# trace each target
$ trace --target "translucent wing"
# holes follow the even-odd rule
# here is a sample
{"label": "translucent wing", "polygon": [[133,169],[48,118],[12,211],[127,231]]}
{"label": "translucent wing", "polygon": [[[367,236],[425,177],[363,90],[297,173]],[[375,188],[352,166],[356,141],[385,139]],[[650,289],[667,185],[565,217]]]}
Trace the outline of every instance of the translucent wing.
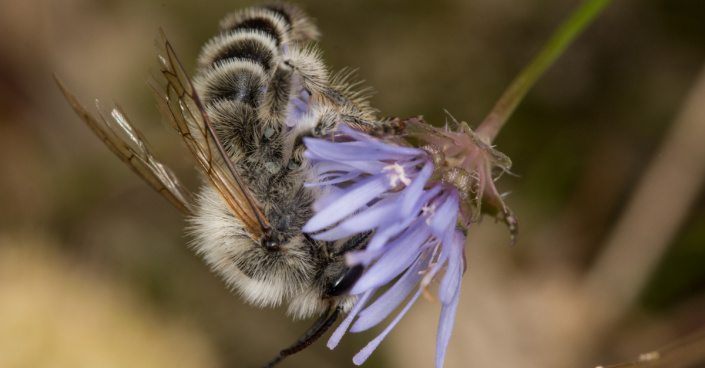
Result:
{"label": "translucent wing", "polygon": [[105,144],[110,150],[129,166],[151,186],[161,194],[181,211],[186,214],[193,214],[194,201],[190,192],[184,187],[171,170],[155,158],[141,133],[132,125],[118,106],[111,110],[109,115],[105,113],[99,101],[95,100],[100,112],[100,120],[96,119],[80,104],[76,98],[66,87],[58,77],[54,76],[59,87],[74,110],[91,129]]}
{"label": "translucent wing", "polygon": [[182,138],[183,142],[212,186],[216,189],[228,205],[236,217],[240,219],[250,232],[251,238],[257,241],[268,241],[271,227],[257,206],[216,135],[214,128],[189,78],[164,34],[160,29],[161,39],[157,41],[160,53],[159,58],[161,72],[167,84],[163,85],[152,77],[149,83],[156,96],[158,104],[163,116]]}

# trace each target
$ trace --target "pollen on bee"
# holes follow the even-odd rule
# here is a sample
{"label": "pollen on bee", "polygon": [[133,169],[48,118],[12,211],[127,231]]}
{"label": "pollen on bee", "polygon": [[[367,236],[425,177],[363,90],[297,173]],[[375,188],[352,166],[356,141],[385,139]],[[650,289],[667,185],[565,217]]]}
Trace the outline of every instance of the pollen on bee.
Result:
{"label": "pollen on bee", "polygon": [[282,167],[280,163],[276,162],[267,162],[266,161],[265,166],[267,169],[271,174],[275,174],[279,172],[280,171]]}

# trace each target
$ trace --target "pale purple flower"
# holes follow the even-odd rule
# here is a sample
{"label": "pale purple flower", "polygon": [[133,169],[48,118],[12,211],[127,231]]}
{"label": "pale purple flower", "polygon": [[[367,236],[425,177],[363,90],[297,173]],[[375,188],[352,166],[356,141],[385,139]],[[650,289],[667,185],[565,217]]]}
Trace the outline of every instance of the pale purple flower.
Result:
{"label": "pale purple flower", "polygon": [[[440,299],[443,306],[438,336],[436,365],[441,368],[450,336],[457,306],[464,261],[463,250],[465,238],[462,232],[455,230],[459,205],[458,189],[446,183],[429,181],[434,170],[432,155],[421,149],[389,144],[346,127],[340,130],[351,139],[346,142],[334,142],[306,138],[307,151],[304,155],[315,163],[314,170],[320,182],[311,184],[331,186],[331,194],[314,205],[317,213],[305,226],[303,230],[319,240],[335,240],[371,230],[375,232],[365,250],[348,253],[346,259],[349,265],[362,264],[368,268],[351,290],[351,295],[363,294],[352,311],[330,339],[328,346],[334,348],[355,317],[351,332],[364,331],[376,325],[396,309],[416,287],[413,297],[387,328],[354,357],[353,361],[360,365],[399,321],[422,292],[436,277],[441,269],[448,268],[440,285]],[[371,294],[400,275],[395,284],[368,306]],[[335,185],[347,183],[344,189]]]}
{"label": "pale purple flower", "polygon": [[[348,265],[364,265],[366,270],[349,292],[360,297],[352,310],[330,338],[328,346],[334,349],[346,331],[359,332],[372,328],[389,316],[406,300],[405,305],[386,328],[352,359],[355,364],[362,364],[396,325],[427,287],[440,279],[438,294],[442,307],[436,341],[436,368],[442,368],[458,305],[461,281],[465,268],[464,244],[467,227],[479,218],[482,202],[487,204],[485,209],[503,214],[508,224],[516,222],[494,187],[491,172],[492,166],[499,166],[505,171],[508,167],[499,158],[505,157],[478,141],[466,125],[457,133],[438,130],[427,126],[416,119],[409,119],[406,133],[430,144],[421,148],[411,147],[403,138],[396,136],[385,139],[373,137],[343,126],[331,140],[304,138],[307,149],[304,155],[312,161],[316,182],[306,185],[323,187],[328,194],[314,204],[315,214],[302,229],[318,240],[331,241],[370,231],[374,234],[365,249],[345,254]],[[394,284],[379,295],[377,290],[395,280]]]}

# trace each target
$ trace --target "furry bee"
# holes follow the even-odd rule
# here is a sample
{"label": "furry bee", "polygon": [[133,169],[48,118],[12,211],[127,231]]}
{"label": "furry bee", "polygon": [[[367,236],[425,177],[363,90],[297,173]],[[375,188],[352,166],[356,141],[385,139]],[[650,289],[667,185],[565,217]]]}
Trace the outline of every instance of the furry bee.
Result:
{"label": "furry bee", "polygon": [[368,233],[333,242],[318,241],[302,232],[301,228],[313,214],[312,203],[323,194],[315,187],[305,187],[304,182],[312,180],[311,165],[304,156],[303,136],[324,137],[335,132],[340,123],[369,132],[387,124],[378,121],[363,92],[347,81],[349,72],[330,76],[313,42],[319,34],[308,16],[297,7],[282,2],[245,9],[229,15],[221,21],[219,33],[205,45],[198,60],[199,66],[195,78],[190,79],[163,33],[158,41],[160,73],[149,81],[164,119],[178,133],[203,175],[205,183],[196,196],[186,189],[171,171],[157,160],[141,135],[118,107],[94,119],[57,78],[57,83],[76,112],[111,150],[160,193],[190,218],[194,249],[246,302],[261,307],[288,303],[288,314],[298,319],[321,314],[309,331],[271,362],[270,366],[311,344],[332,325],[340,312],[348,312],[357,298],[346,293],[363,272],[360,266],[348,267],[344,261],[345,252],[364,248],[370,237]]}

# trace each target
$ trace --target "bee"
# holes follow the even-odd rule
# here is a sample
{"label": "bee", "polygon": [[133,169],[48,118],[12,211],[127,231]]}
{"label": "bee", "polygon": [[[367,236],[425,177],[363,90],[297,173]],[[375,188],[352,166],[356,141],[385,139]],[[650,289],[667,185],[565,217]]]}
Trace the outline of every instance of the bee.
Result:
{"label": "bee", "polygon": [[363,233],[338,241],[319,241],[302,232],[301,228],[313,214],[312,204],[324,194],[316,187],[307,187],[303,183],[313,180],[312,165],[304,156],[303,137],[324,137],[335,133],[340,123],[371,133],[390,124],[377,120],[363,90],[355,90],[357,85],[349,82],[350,73],[344,72],[331,76],[321,60],[321,53],[313,43],[320,35],[311,20],[300,8],[284,3],[275,3],[250,8],[230,14],[222,20],[218,34],[205,44],[198,60],[198,69],[194,78],[190,79],[163,33],[158,40],[160,72],[149,80],[163,118],[178,134],[203,175],[204,183],[198,195],[191,193],[172,172],[155,157],[145,139],[118,106],[107,113],[102,111],[97,119],[87,111],[56,77],[58,85],[78,115],[110,149],[148,183],[189,218],[194,249],[217,274],[247,302],[259,307],[272,307],[288,302],[288,314],[296,318],[307,318],[321,314],[313,326],[294,344],[281,352],[268,366],[310,345],[334,323],[339,314],[350,310],[357,298],[346,293],[363,272],[361,266],[348,267],[343,259],[347,252],[364,248],[372,234]]}

